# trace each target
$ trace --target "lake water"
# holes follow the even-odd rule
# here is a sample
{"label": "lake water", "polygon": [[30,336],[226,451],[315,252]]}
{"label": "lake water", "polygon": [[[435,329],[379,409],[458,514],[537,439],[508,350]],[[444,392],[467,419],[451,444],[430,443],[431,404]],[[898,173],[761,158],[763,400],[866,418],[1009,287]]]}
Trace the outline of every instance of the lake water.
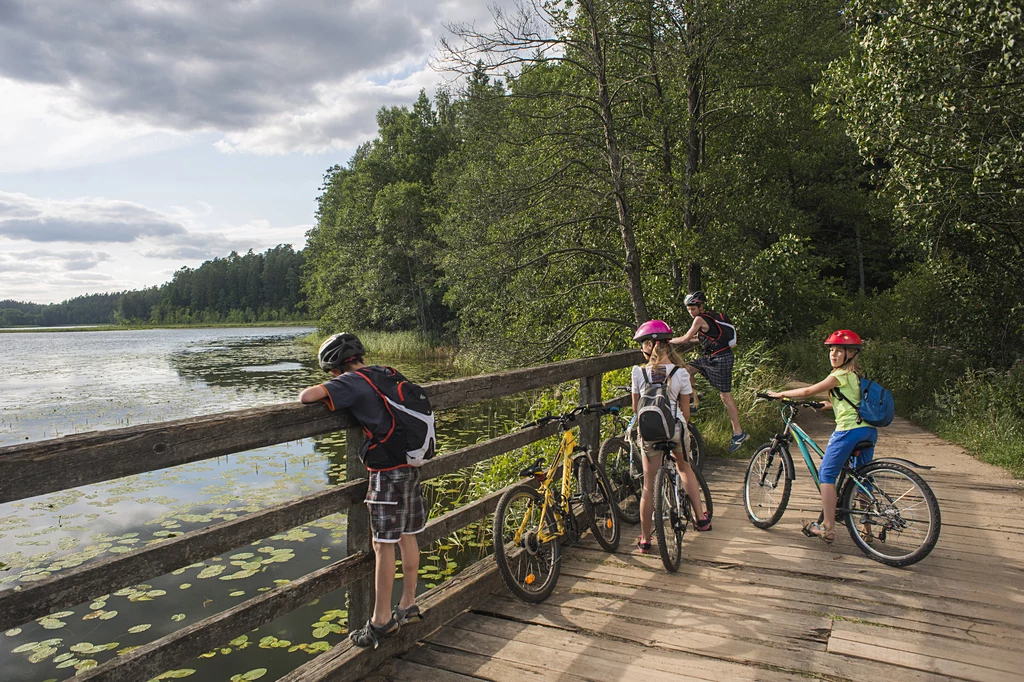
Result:
{"label": "lake water", "polygon": [[[0,334],[0,446],[54,438],[80,432],[190,417],[295,400],[300,388],[325,380],[312,349],[299,340],[313,329],[302,327],[147,330]],[[330,434],[0,505],[0,591],[58,574],[64,570],[321,490],[344,479],[344,434]],[[60,680],[188,625],[345,556],[345,516],[336,515],[107,595],[0,634],[0,669],[3,682]],[[344,638],[345,594],[339,590],[179,667],[170,679],[210,680],[275,679]],[[489,402],[439,415],[439,445],[448,450],[502,433],[526,417],[531,395]],[[480,529],[474,529],[426,550],[418,586],[425,590],[484,552]],[[450,368],[426,363],[393,362],[370,356],[367,361],[398,365],[410,379],[423,382],[452,376]],[[426,490],[436,514],[453,505],[464,491],[458,482],[438,481]]]}

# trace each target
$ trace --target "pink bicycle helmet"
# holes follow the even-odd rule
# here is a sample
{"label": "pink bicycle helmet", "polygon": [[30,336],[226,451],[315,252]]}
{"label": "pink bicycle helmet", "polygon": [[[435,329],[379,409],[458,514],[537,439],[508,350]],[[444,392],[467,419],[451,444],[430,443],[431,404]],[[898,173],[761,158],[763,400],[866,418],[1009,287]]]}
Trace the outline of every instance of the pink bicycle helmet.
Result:
{"label": "pink bicycle helmet", "polygon": [[674,335],[672,330],[667,323],[661,320],[651,320],[644,323],[637,329],[633,339],[635,341],[642,342],[648,340],[659,341],[672,339]]}

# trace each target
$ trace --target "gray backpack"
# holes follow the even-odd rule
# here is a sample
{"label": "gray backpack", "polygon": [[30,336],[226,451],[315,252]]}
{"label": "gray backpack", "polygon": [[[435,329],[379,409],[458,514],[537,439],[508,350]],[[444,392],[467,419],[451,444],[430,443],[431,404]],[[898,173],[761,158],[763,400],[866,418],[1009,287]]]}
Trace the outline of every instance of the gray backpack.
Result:
{"label": "gray backpack", "polygon": [[648,376],[647,368],[641,368],[645,384],[641,391],[638,401],[637,416],[637,424],[641,438],[648,443],[672,440],[676,433],[676,415],[669,397],[669,389],[672,377],[679,367],[675,365],[667,375],[659,370]]}

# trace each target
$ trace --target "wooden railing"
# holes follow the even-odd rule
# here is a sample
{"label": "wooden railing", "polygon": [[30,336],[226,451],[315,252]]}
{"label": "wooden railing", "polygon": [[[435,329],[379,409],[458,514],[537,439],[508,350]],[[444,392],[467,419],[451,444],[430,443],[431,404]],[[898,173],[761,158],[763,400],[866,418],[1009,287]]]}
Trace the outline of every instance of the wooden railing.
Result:
{"label": "wooden railing", "polygon": [[[363,502],[367,473],[356,455],[364,435],[347,411],[333,413],[325,406],[293,403],[92,433],[0,448],[0,503],[345,429],[347,481],[341,485],[139,549],[62,572],[50,578],[0,592],[0,631],[158,576],[332,514],[348,510],[347,557],[74,676],[75,680],[131,681],[150,678],[340,587],[349,586],[349,623],[358,627],[372,611],[372,554],[367,511]],[[420,603],[430,617],[382,643],[379,651],[354,649],[347,640],[281,679],[290,681],[358,679],[389,654],[402,651],[498,586],[493,561],[483,560],[421,596]],[[634,350],[607,355],[424,385],[437,411],[580,379],[580,405],[601,401],[601,374],[637,363],[641,356]],[[421,469],[422,479],[444,475],[556,434],[557,423],[515,432],[438,456]],[[419,538],[422,547],[492,513],[501,490],[430,521]],[[580,441],[596,447],[600,430],[596,415],[580,419]]]}

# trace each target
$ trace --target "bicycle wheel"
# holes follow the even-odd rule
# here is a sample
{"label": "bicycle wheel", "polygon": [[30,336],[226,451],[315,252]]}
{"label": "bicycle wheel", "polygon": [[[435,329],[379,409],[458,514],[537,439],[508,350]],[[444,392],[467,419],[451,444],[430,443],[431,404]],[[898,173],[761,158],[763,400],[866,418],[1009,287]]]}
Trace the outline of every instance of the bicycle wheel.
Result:
{"label": "bicycle wheel", "polygon": [[846,524],[852,540],[867,556],[886,565],[901,567],[913,564],[926,557],[937,543],[941,527],[940,511],[936,497],[926,482],[910,468],[895,462],[880,461],[867,464],[857,470],[870,493],[870,498],[851,476],[843,490],[841,506],[851,510],[846,516]]}
{"label": "bicycle wheel", "polygon": [[744,491],[744,502],[747,515],[755,526],[764,529],[769,528],[778,522],[786,508],[791,494],[792,482],[786,475],[784,445],[770,442],[761,446],[752,456],[746,472]]}
{"label": "bicycle wheel", "polygon": [[678,489],[678,478],[675,471],[671,470],[666,466],[661,466],[656,474],[654,486],[655,493],[654,508],[655,533],[657,538],[659,553],[666,569],[670,572],[676,572],[681,564],[682,542],[685,531],[685,520],[681,515],[677,500],[684,493]]}
{"label": "bicycle wheel", "polygon": [[582,485],[582,491],[587,503],[590,527],[598,543],[608,552],[613,552],[617,549],[620,539],[620,529],[617,508],[611,486],[603,469],[591,464],[590,455],[586,455],[577,459],[578,479]]}
{"label": "bicycle wheel", "polygon": [[691,467],[696,471],[702,472],[704,467],[706,450],[702,436],[696,424],[690,423],[688,426],[691,436],[691,444],[690,461]]}
{"label": "bicycle wheel", "polygon": [[[510,489],[500,498],[495,511],[493,534],[495,560],[500,574],[505,584],[514,595],[527,602],[541,602],[551,594],[559,577],[560,567],[560,543],[557,539],[546,542],[540,541],[540,532],[545,523],[541,516],[544,498],[542,494],[527,485],[519,485]],[[553,523],[548,522],[548,529],[552,530]]]}
{"label": "bicycle wheel", "polygon": [[[699,486],[701,500],[704,511],[708,513],[708,519],[713,518],[714,513],[712,496],[708,485],[702,473],[697,470],[693,470]],[[692,502],[683,490],[681,493],[685,498],[686,505],[684,510],[686,519],[684,523],[688,522],[694,524],[694,529],[696,529],[696,522],[698,519],[696,512],[693,508]]]}
{"label": "bicycle wheel", "polygon": [[641,459],[642,455],[636,447],[631,458],[629,442],[621,437],[613,437],[605,440],[601,445],[598,458],[599,466],[606,474],[609,481],[613,488],[613,497],[620,518],[627,523],[636,524],[640,521],[639,507],[643,489],[643,473]]}

